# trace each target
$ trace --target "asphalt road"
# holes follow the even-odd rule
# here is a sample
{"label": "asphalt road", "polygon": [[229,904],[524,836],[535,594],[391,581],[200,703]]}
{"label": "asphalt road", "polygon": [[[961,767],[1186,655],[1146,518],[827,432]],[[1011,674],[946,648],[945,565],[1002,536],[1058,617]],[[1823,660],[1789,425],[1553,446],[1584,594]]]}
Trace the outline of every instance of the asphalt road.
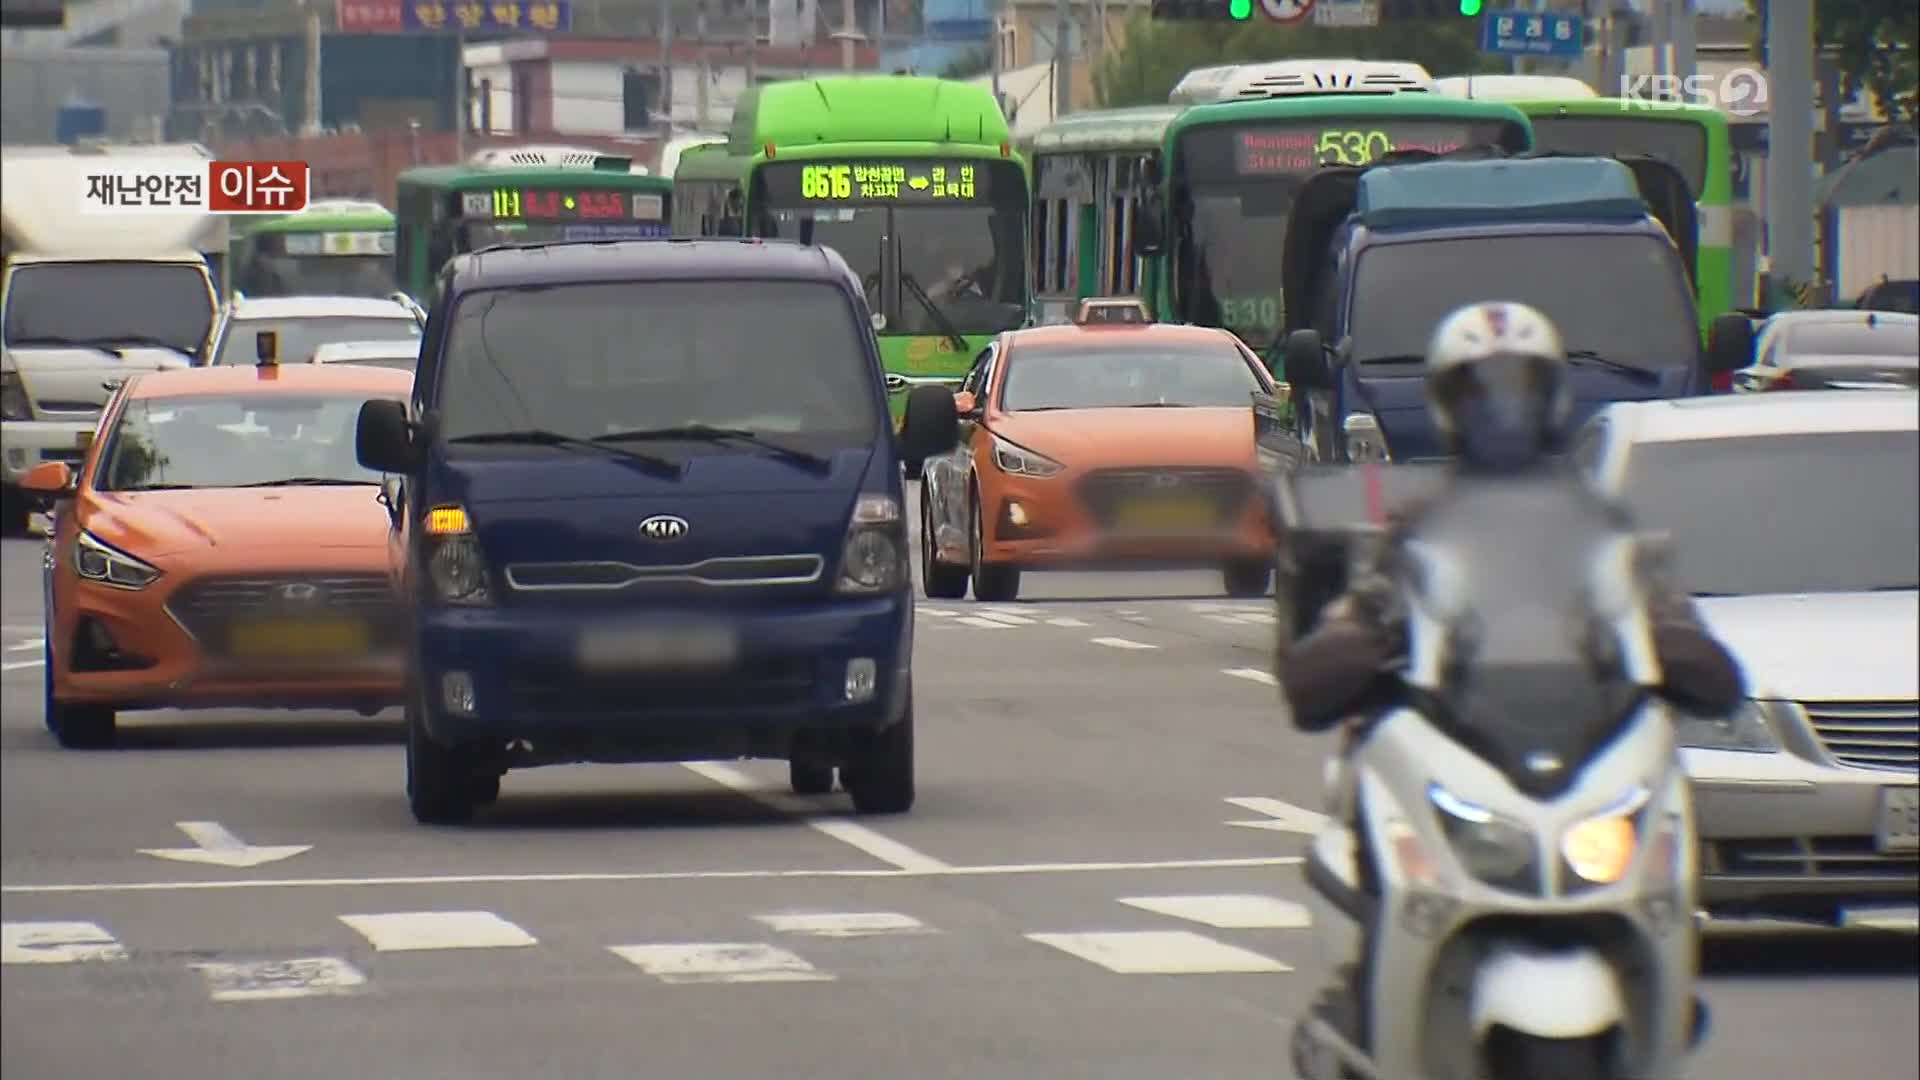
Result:
{"label": "asphalt road", "polygon": [[[1269,1080],[1285,1076],[1288,1026],[1324,971],[1302,908],[1301,833],[1236,825],[1317,806],[1322,743],[1289,732],[1261,670],[1273,631],[1262,604],[1223,600],[1212,574],[1031,575],[1019,604],[928,603],[920,611],[916,684],[922,794],[910,817],[854,821],[842,796],[790,798],[779,764],[559,768],[509,774],[501,802],[463,829],[416,826],[404,804],[396,717],[154,713],[133,717],[115,751],[61,752],[42,728],[39,541],[0,544],[5,676],[0,705],[0,874],[7,942],[0,974],[0,1071],[10,1080],[338,1080],[496,1080],[592,1078],[663,1080]],[[1920,1075],[1913,1018],[1920,1005],[1912,935],[1787,934],[1764,928],[1717,936],[1709,955],[1713,1036],[1690,1076],[1715,1080],[1898,1079]],[[228,863],[282,856],[253,866],[213,865],[142,853],[196,848],[181,822]]]}

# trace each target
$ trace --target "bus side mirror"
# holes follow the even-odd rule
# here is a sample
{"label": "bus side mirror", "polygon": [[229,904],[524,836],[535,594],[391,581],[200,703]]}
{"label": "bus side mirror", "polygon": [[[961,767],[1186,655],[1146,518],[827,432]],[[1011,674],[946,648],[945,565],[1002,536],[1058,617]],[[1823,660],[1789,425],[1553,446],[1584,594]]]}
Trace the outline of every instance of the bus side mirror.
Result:
{"label": "bus side mirror", "polygon": [[1152,256],[1160,253],[1165,240],[1163,223],[1165,207],[1164,202],[1157,193],[1150,193],[1141,200],[1133,222],[1132,241],[1133,253],[1138,256]]}

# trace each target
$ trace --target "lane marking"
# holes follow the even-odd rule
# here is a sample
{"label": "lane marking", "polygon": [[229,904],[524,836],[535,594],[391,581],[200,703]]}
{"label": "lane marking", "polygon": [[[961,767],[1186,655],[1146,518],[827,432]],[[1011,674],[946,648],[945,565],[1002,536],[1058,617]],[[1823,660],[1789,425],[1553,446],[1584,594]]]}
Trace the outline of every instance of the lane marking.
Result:
{"label": "lane marking", "polygon": [[990,629],[1002,629],[1013,628],[1009,625],[979,616],[963,616],[953,620],[958,623],[979,628]]}
{"label": "lane marking", "polygon": [[1240,617],[1243,622],[1258,625],[1275,625],[1277,621],[1276,616],[1270,612],[1261,611],[1259,612],[1243,612]]}
{"label": "lane marking", "polygon": [[1067,616],[1047,618],[1046,623],[1051,626],[1065,628],[1084,628],[1091,625],[1085,621],[1078,618]]}
{"label": "lane marking", "polygon": [[833,981],[834,976],[819,971],[798,955],[777,947],[761,943],[612,945],[610,951],[668,984],[769,982],[814,982]]}
{"label": "lane marking", "polygon": [[515,924],[487,911],[421,911],[343,915],[338,919],[361,935],[379,952],[388,952],[523,947],[537,944],[537,939]]}
{"label": "lane marking", "polygon": [[953,617],[957,613],[949,609],[928,607],[916,607],[916,613],[941,618]]}
{"label": "lane marking", "polygon": [[1209,620],[1226,625],[1237,626],[1247,625],[1240,615],[1233,614],[1209,613],[1205,617]]}
{"label": "lane marking", "polygon": [[712,762],[684,762],[684,767],[713,782],[774,809],[800,817],[808,827],[899,870],[932,871],[947,869],[948,864],[858,823],[841,819],[810,817],[815,808],[811,804],[788,795],[765,790],[749,775],[730,766]]}
{"label": "lane marking", "polygon": [[26,651],[41,648],[44,644],[45,638],[37,637],[24,640],[18,643],[7,646],[7,651],[12,652]]}
{"label": "lane marking", "polygon": [[1231,797],[1224,800],[1231,804],[1266,816],[1264,820],[1225,822],[1231,826],[1316,835],[1327,827],[1329,820],[1327,815],[1277,799],[1264,797]]}
{"label": "lane marking", "polygon": [[44,662],[43,658],[23,661],[11,661],[0,664],[0,672],[10,672],[29,668],[40,667]]}
{"label": "lane marking", "polygon": [[910,916],[896,912],[796,913],[755,914],[754,919],[764,924],[777,933],[836,938],[907,934],[926,934],[939,932]]}
{"label": "lane marking", "polygon": [[64,964],[125,959],[126,951],[110,933],[98,924],[89,922],[0,922],[0,964]]}
{"label": "lane marking", "polygon": [[213,1002],[225,1002],[286,999],[347,994],[366,983],[366,977],[344,960],[331,957],[311,957],[288,960],[229,963],[198,963],[190,965],[206,978]]}
{"label": "lane marking", "polygon": [[20,885],[0,885],[0,894],[89,894],[242,890],[288,888],[343,888],[485,884],[561,884],[704,880],[911,879],[1013,875],[1263,868],[1300,865],[1305,860],[1299,856],[1115,862],[1048,863],[957,866],[919,870],[883,869],[840,869],[608,872],[396,876],[349,878],[299,878]]}
{"label": "lane marking", "polygon": [[1010,626],[1024,626],[1033,624],[1034,620],[1026,616],[988,610],[979,612],[976,618],[990,621]]}
{"label": "lane marking", "polygon": [[1090,639],[1091,643],[1113,648],[1131,650],[1146,650],[1155,649],[1159,646],[1116,637],[1100,637]]}
{"label": "lane marking", "polygon": [[1028,938],[1120,974],[1284,973],[1293,969],[1261,954],[1188,931],[1141,931],[1026,934]]}
{"label": "lane marking", "polygon": [[1278,679],[1270,672],[1260,669],[1243,667],[1235,668],[1221,669],[1222,673],[1229,676],[1259,683],[1269,686],[1278,686]]}
{"label": "lane marking", "polygon": [[1311,926],[1310,913],[1304,905],[1270,896],[1255,894],[1223,894],[1219,895],[1181,895],[1120,898],[1117,902],[1144,910],[1224,929],[1299,929]]}

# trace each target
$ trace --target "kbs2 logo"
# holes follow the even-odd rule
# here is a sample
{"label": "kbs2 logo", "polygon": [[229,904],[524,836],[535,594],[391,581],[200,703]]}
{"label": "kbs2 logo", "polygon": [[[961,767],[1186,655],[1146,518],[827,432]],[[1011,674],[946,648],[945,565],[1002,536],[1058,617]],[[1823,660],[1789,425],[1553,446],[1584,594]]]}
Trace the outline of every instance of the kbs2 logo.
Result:
{"label": "kbs2 logo", "polygon": [[83,213],[157,213],[208,212],[226,214],[285,214],[305,209],[310,195],[310,169],[305,162],[220,161],[102,168],[89,171],[81,196]]}

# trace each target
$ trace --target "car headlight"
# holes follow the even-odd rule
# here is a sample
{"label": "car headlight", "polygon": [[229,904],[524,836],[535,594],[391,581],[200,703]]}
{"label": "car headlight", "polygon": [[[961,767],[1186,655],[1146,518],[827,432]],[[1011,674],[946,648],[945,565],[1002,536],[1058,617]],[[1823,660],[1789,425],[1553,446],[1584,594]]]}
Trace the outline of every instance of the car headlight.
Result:
{"label": "car headlight", "polygon": [[1524,825],[1461,799],[1436,783],[1428,787],[1429,800],[1456,857],[1468,872],[1487,885],[1516,892],[1533,893],[1539,890],[1536,847],[1532,832]]}
{"label": "car headlight", "polygon": [[31,405],[22,378],[17,371],[0,371],[0,419],[9,420],[30,420],[32,415]]}
{"label": "car headlight", "polygon": [[1728,717],[1712,717],[1675,712],[1675,737],[1677,745],[1684,748],[1768,753],[1779,752],[1781,745],[1768,720],[1765,708],[1758,702],[1749,700]]}
{"label": "car headlight", "polygon": [[1384,435],[1375,416],[1363,412],[1346,415],[1342,426],[1345,439],[1346,456],[1349,463],[1391,463],[1391,457]]}
{"label": "car headlight", "polygon": [[467,606],[486,606],[492,603],[484,558],[471,527],[470,518],[462,506],[442,506],[430,510],[422,523],[426,537],[426,570],[434,595],[443,603]]}
{"label": "car headlight", "polygon": [[996,436],[993,441],[994,463],[1002,471],[1009,474],[1043,478],[1055,475],[1064,468],[1061,464],[1027,449],[1020,447]]}
{"label": "car headlight", "polygon": [[894,591],[907,583],[910,575],[907,559],[907,541],[903,511],[898,501],[888,495],[861,495],[856,502],[844,542],[836,591],[845,594],[876,594]]}
{"label": "car headlight", "polygon": [[144,561],[105,543],[85,530],[77,534],[72,554],[74,570],[81,578],[114,587],[133,590],[146,588],[161,576],[161,571]]}
{"label": "car headlight", "polygon": [[1637,787],[1611,807],[1571,825],[1562,836],[1560,850],[1567,867],[1579,880],[1596,885],[1609,885],[1619,881],[1630,866],[1638,848],[1642,809],[1646,806],[1651,792]]}

